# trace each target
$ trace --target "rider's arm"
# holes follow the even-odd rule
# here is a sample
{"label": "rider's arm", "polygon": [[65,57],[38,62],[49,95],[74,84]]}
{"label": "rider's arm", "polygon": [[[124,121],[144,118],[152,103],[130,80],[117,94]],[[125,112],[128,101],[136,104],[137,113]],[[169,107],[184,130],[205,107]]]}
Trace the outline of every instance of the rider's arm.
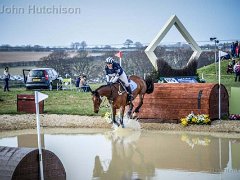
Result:
{"label": "rider's arm", "polygon": [[106,80],[108,83],[110,79],[108,75],[106,75]]}
{"label": "rider's arm", "polygon": [[117,81],[119,77],[119,75],[117,73],[116,76],[110,81],[113,83],[117,82]]}
{"label": "rider's arm", "polygon": [[106,65],[105,67],[106,79],[107,82],[109,82],[110,78],[108,74],[108,69]]}
{"label": "rider's arm", "polygon": [[120,76],[123,72],[123,71],[122,67],[118,64],[116,62],[116,66],[115,69],[116,73]]}

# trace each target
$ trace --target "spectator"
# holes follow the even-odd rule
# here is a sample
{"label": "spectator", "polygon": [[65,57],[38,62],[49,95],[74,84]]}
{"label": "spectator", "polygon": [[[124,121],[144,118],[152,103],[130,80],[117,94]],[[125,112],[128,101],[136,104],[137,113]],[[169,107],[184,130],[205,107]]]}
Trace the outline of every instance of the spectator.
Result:
{"label": "spectator", "polygon": [[239,58],[240,50],[240,42],[238,44],[237,42],[236,50],[235,48],[236,57]]}
{"label": "spectator", "polygon": [[235,48],[236,50],[235,43],[233,41],[231,47],[231,54],[233,59],[235,56]]}
{"label": "spectator", "polygon": [[232,59],[232,65],[234,66],[236,63],[235,59]]}
{"label": "spectator", "polygon": [[82,76],[79,75],[76,80],[76,85],[75,83],[76,87],[79,87],[80,82],[81,78],[80,77]]}
{"label": "spectator", "polygon": [[90,91],[90,87],[87,82],[86,77],[86,75],[82,75],[81,78],[79,85],[79,89],[80,87],[83,91],[84,92],[89,92]]}
{"label": "spectator", "polygon": [[227,74],[231,73],[232,75],[233,71],[233,65],[230,61],[227,67]]}
{"label": "spectator", "polygon": [[239,61],[234,65],[234,69],[233,67],[235,74],[235,82],[237,82],[237,78],[240,83],[240,61]]}
{"label": "spectator", "polygon": [[7,66],[4,71],[4,93],[6,91],[10,91],[9,88],[9,84],[10,74]]}

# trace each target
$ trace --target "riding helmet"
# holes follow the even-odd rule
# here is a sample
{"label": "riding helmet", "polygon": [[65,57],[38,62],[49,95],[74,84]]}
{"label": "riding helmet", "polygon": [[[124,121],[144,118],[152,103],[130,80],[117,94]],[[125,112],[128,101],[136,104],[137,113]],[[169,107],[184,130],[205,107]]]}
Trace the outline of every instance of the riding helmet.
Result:
{"label": "riding helmet", "polygon": [[112,57],[107,57],[109,58],[106,58],[105,62],[109,64],[112,64],[114,60]]}

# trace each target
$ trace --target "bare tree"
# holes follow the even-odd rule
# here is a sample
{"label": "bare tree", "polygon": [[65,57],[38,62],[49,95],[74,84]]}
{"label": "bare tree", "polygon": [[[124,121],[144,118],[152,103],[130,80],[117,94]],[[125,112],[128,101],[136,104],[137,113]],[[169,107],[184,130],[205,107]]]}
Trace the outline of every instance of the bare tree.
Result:
{"label": "bare tree", "polygon": [[64,76],[66,74],[71,74],[71,66],[70,68],[71,63],[71,59],[69,57],[68,53],[67,53],[64,51],[58,51],[54,52],[45,57],[41,58],[42,62],[42,67],[50,67],[55,69],[60,75]]}
{"label": "bare tree", "polygon": [[82,50],[86,49],[84,48],[87,47],[87,43],[84,41],[83,40],[80,44],[80,46],[82,49]]}
{"label": "bare tree", "polygon": [[93,67],[93,61],[94,61],[92,57],[87,57],[87,51],[78,51],[78,54],[72,58],[73,60],[73,62],[71,66],[72,72],[72,74],[84,74],[88,75],[92,73],[91,70],[92,65]]}
{"label": "bare tree", "polygon": [[142,43],[138,42],[136,42],[134,43],[135,47],[139,49],[143,47]]}
{"label": "bare tree", "polygon": [[109,45],[105,45],[104,48],[107,49],[111,49],[111,46]]}
{"label": "bare tree", "polygon": [[144,74],[147,74],[152,72],[153,71],[153,67],[151,63],[147,57],[144,51],[143,50],[141,51],[136,51],[128,52],[124,57],[122,63],[123,63],[123,67],[126,71],[128,75],[133,75],[131,74],[137,75],[143,77],[144,77]]}
{"label": "bare tree", "polygon": [[129,39],[128,39],[124,42],[124,47],[125,45],[128,49],[133,43],[133,41]]}
{"label": "bare tree", "polygon": [[78,42],[75,42],[71,43],[71,48],[77,50],[79,49],[80,45],[80,43]]}

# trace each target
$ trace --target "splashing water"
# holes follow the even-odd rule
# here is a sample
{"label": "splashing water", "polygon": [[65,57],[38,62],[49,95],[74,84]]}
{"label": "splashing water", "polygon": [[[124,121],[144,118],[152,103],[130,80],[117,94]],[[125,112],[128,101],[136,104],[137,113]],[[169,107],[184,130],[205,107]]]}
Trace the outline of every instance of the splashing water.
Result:
{"label": "splashing water", "polygon": [[[139,122],[135,119],[131,119],[126,116],[124,116],[123,120],[124,128],[128,128],[134,130],[141,130],[141,127]],[[121,128],[122,130],[121,124],[119,127],[115,124],[113,124],[112,128],[115,130],[117,130]]]}

